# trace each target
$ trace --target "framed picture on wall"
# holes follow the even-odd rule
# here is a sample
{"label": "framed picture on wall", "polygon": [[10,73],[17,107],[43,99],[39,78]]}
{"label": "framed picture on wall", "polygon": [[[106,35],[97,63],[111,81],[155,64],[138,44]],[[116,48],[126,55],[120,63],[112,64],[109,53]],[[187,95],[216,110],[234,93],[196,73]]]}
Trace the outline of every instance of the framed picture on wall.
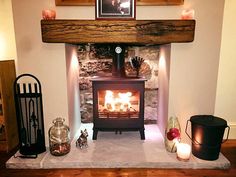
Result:
{"label": "framed picture on wall", "polygon": [[109,19],[130,20],[135,19],[136,6],[135,1],[136,0],[96,0],[96,19]]}

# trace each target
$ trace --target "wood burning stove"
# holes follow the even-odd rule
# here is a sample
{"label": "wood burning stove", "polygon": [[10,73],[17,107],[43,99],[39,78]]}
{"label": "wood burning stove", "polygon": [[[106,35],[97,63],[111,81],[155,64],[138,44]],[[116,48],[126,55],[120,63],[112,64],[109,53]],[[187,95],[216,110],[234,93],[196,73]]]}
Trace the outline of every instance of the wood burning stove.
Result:
{"label": "wood burning stove", "polygon": [[125,77],[124,60],[124,47],[118,45],[114,47],[115,54],[113,58],[112,77],[95,77],[91,79],[92,83],[93,95],[93,121],[94,125],[93,130],[93,140],[96,140],[98,131],[114,131],[118,132],[127,131],[139,131],[142,140],[146,139],[145,138],[144,129],[144,97],[145,83],[146,79],[142,78],[135,78]]}

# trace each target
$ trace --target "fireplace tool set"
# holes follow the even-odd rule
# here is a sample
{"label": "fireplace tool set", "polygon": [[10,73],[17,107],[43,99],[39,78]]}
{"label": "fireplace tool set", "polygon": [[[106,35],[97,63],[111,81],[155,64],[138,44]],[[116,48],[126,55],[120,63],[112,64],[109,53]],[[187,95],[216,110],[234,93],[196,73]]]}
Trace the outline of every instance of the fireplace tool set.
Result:
{"label": "fireplace tool set", "polygon": [[[17,117],[19,135],[20,149],[19,151],[23,158],[36,158],[39,153],[46,151],[45,143],[44,128],[43,113],[42,98],[41,85],[38,79],[34,76],[30,74],[22,74],[15,79],[14,86],[14,90],[15,102]],[[23,83],[30,80],[35,83]]]}

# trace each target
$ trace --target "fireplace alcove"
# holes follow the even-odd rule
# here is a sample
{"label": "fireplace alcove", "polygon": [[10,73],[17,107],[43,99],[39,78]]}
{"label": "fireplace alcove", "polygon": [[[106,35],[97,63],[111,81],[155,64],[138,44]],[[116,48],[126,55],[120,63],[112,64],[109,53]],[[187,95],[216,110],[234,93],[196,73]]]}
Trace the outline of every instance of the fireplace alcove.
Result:
{"label": "fireplace alcove", "polygon": [[142,20],[126,21],[80,20],[41,20],[42,37],[42,41],[48,43],[65,43],[66,45],[67,82],[68,96],[69,124],[72,136],[73,137],[80,126],[81,122],[78,117],[80,117],[78,109],[78,101],[79,97],[77,91],[79,90],[78,85],[78,78],[74,75],[78,74],[78,63],[76,63],[77,55],[77,44],[96,43],[108,44],[112,43],[116,44],[139,45],[159,45],[160,52],[159,53],[159,71],[158,75],[159,79],[159,90],[158,99],[159,103],[158,114],[158,126],[163,136],[168,116],[168,95],[169,81],[170,59],[170,55],[171,43],[175,43],[192,42],[194,38],[195,24],[195,20]]}

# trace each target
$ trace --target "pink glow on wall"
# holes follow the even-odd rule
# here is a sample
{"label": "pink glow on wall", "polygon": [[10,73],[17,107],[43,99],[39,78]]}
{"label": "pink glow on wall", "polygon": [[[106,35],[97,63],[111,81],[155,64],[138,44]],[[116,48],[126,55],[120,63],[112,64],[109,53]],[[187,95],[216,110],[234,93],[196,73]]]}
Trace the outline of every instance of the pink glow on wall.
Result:
{"label": "pink glow on wall", "polygon": [[168,115],[168,106],[169,94],[169,90],[170,64],[170,44],[166,44],[168,45],[161,45],[160,48],[159,67],[159,71],[158,76],[159,80],[158,81],[159,89],[158,100],[159,104],[158,111],[158,126],[163,137],[164,137],[166,125],[167,125]]}
{"label": "pink glow on wall", "polygon": [[68,113],[69,125],[72,138],[76,133],[80,126],[81,125],[80,114],[79,92],[78,75],[79,77],[79,64],[77,56],[77,49],[76,45],[66,44],[66,62],[67,82],[67,89],[68,101],[68,105],[64,105],[67,106],[68,106]]}
{"label": "pink glow on wall", "polygon": [[165,69],[166,65],[166,63],[164,55],[162,55],[160,56],[159,65],[159,69]]}
{"label": "pink glow on wall", "polygon": [[79,64],[76,51],[73,51],[71,62],[71,67],[74,72],[78,72]]}

